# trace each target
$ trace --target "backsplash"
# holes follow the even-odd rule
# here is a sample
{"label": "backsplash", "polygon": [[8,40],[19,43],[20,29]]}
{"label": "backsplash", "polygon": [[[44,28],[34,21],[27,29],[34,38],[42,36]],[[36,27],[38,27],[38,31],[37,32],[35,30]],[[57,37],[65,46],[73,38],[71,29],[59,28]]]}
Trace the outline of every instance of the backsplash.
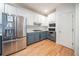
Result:
{"label": "backsplash", "polygon": [[27,26],[27,33],[32,32],[34,32],[34,30],[46,31],[48,31],[48,27],[42,26]]}

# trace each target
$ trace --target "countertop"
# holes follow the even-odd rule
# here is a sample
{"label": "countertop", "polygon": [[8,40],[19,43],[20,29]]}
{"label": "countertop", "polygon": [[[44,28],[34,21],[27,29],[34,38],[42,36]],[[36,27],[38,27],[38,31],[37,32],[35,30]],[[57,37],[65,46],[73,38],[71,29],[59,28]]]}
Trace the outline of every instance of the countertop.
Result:
{"label": "countertop", "polygon": [[30,33],[41,32],[49,32],[47,31],[31,31],[26,33]]}

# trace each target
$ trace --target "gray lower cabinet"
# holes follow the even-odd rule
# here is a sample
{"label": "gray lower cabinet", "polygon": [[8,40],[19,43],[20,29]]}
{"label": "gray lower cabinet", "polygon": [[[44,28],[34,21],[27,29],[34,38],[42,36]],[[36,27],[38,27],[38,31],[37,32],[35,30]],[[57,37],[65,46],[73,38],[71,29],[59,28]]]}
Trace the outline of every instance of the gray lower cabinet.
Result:
{"label": "gray lower cabinet", "polygon": [[47,40],[47,32],[46,31],[42,33],[45,33],[43,35],[45,40],[46,38]]}
{"label": "gray lower cabinet", "polygon": [[34,37],[34,33],[27,33],[27,44],[31,44],[35,42]]}
{"label": "gray lower cabinet", "polygon": [[37,32],[27,33],[27,39],[28,45],[39,41],[47,38],[47,32],[43,31],[45,32]]}
{"label": "gray lower cabinet", "polygon": [[52,35],[48,32],[46,31],[42,31],[44,32],[37,32],[27,33],[27,41],[28,45],[42,40],[47,39],[54,40],[55,42],[56,38],[56,34],[54,32]]}
{"label": "gray lower cabinet", "polygon": [[34,42],[36,42],[40,41],[40,32],[35,32],[34,35]]}
{"label": "gray lower cabinet", "polygon": [[40,40],[47,39],[47,32],[41,32],[40,35]]}
{"label": "gray lower cabinet", "polygon": [[45,39],[43,37],[43,32],[40,32],[40,40],[41,40]]}
{"label": "gray lower cabinet", "polygon": [[2,55],[2,36],[0,36],[0,55]]}
{"label": "gray lower cabinet", "polygon": [[38,32],[34,32],[30,33],[27,33],[27,41],[28,45],[36,42],[40,41],[40,33]]}
{"label": "gray lower cabinet", "polygon": [[46,32],[46,38],[49,39],[49,32]]}

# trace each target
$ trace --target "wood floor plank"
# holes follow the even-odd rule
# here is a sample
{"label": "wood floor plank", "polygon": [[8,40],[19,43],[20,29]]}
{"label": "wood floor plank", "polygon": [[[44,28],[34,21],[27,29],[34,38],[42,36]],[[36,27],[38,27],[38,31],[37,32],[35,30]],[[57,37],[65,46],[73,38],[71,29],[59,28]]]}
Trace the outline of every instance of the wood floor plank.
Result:
{"label": "wood floor plank", "polygon": [[33,44],[29,46],[25,49],[17,53],[10,55],[11,56],[70,56],[74,55],[74,51],[71,49],[63,46],[55,43],[55,42],[52,41],[47,39],[48,40],[44,40],[37,43]]}

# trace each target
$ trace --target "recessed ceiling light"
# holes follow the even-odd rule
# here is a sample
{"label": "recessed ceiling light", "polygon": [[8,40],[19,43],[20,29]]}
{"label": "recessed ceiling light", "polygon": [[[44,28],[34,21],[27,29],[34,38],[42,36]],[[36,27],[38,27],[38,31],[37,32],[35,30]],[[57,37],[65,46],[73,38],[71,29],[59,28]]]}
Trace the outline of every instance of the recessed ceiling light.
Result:
{"label": "recessed ceiling light", "polygon": [[48,10],[44,10],[45,13],[48,13]]}

